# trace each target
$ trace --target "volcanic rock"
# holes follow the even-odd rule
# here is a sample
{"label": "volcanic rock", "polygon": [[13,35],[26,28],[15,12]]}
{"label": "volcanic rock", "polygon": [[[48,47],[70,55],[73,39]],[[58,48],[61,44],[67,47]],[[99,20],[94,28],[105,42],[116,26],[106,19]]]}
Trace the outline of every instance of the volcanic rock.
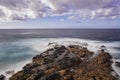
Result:
{"label": "volcanic rock", "polygon": [[15,73],[14,70],[10,70],[12,71],[6,71],[5,73],[9,75],[13,75]]}
{"label": "volcanic rock", "polygon": [[120,62],[115,62],[116,66],[120,68]]}
{"label": "volcanic rock", "polygon": [[34,57],[33,56],[32,63],[27,64],[24,68],[23,66],[23,70],[20,71],[15,74],[11,77],[10,76],[10,80],[117,80],[119,79],[111,74],[114,71],[111,66],[112,64],[112,59],[111,55],[103,50],[98,53],[98,55],[94,56],[94,52],[90,51],[85,47],[84,47],[77,45],[70,45],[67,47],[63,45],[56,45],[56,46],[52,48],[47,50],[39,55],[38,55]]}
{"label": "volcanic rock", "polygon": [[5,76],[1,74],[0,76],[0,80],[5,80],[6,77]]}

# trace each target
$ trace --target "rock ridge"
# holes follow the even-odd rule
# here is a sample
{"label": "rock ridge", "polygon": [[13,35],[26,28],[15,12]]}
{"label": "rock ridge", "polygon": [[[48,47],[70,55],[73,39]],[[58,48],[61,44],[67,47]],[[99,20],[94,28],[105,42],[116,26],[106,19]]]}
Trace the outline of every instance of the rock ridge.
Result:
{"label": "rock ridge", "polygon": [[[57,45],[52,48],[48,49],[44,52],[39,55],[34,56],[31,63],[25,65],[22,70],[16,73],[11,77],[10,76],[9,80],[118,80],[117,74],[114,71],[111,66],[113,62],[112,61],[112,57],[109,53],[104,51],[104,50],[99,51],[98,55],[94,57],[93,58],[94,52],[90,51],[85,47],[83,47],[79,45],[71,45],[67,46],[61,45]],[[112,75],[113,71],[116,75]]]}

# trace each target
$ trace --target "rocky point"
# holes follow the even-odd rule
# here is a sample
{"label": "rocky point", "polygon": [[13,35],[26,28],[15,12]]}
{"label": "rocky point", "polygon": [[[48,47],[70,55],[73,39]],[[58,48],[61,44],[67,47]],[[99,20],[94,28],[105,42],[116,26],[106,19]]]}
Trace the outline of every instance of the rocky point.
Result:
{"label": "rocky point", "polygon": [[[57,45],[52,48],[48,49],[44,52],[39,55],[35,55],[37,56],[33,57],[32,62],[23,67],[23,69],[15,74],[11,77],[10,76],[10,80],[118,80],[117,73],[116,76],[111,74],[113,73],[111,72],[115,72],[114,71],[111,66],[112,62],[112,58],[111,55],[103,50],[99,51],[98,55],[94,56],[94,52],[90,51],[85,47],[84,47],[77,45],[71,45],[67,46],[61,45]],[[119,64],[118,65],[119,67]]]}

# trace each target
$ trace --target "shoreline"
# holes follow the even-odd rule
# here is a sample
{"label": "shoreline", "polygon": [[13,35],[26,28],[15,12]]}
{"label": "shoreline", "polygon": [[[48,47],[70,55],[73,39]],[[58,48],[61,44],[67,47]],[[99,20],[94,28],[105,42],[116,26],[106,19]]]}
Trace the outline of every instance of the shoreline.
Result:
{"label": "shoreline", "polygon": [[13,64],[17,67],[16,68],[12,66],[2,71],[1,72],[0,74],[2,74],[6,76],[6,80],[10,80],[8,79],[14,74],[6,74],[6,72],[13,71],[14,71],[15,74],[17,72],[23,69],[21,68],[24,67],[25,64],[32,62],[31,59],[30,57],[30,59],[23,61],[25,62],[22,61],[16,64]]}
{"label": "shoreline", "polygon": [[[95,44],[95,41],[88,40],[84,41],[82,40],[80,41],[78,40],[78,42],[77,41],[74,42],[74,41],[71,40],[70,41],[65,40],[65,41],[62,42],[60,41],[57,43],[57,41],[55,43],[53,42],[53,44],[50,45],[48,48],[45,48],[48,49],[54,47],[54,45],[61,45],[61,44],[65,46],[67,46],[72,44],[72,45],[75,45],[78,44],[88,48],[88,50],[93,51],[96,56],[98,52],[98,49],[100,50],[101,48],[100,48],[100,42],[99,45]],[[13,69],[10,69],[6,71],[13,70]],[[31,61],[28,61],[27,63],[31,62]],[[85,43],[88,41],[88,44]],[[105,43],[102,43],[101,46]],[[18,71],[22,69],[19,69],[17,70]],[[93,43],[94,45],[92,45]],[[110,51],[108,51],[109,53]],[[111,52],[110,54],[112,54]],[[22,68],[22,67],[19,67]],[[15,72],[16,72],[16,69]],[[93,46],[95,46],[93,47]],[[96,42],[97,43],[97,42]],[[57,43],[57,44],[56,43]],[[82,43],[82,44],[81,43]],[[48,44],[49,45],[49,44]],[[106,45],[106,44],[105,44]],[[92,46],[91,46],[92,45]],[[97,46],[96,46],[97,45]],[[38,48],[37,48],[38,49]],[[44,49],[45,50],[45,49]],[[31,59],[30,59],[31,60]],[[26,64],[26,63],[25,63]],[[23,65],[24,66],[24,65]]]}
{"label": "shoreline", "polygon": [[[59,49],[61,52],[61,50],[63,51],[69,49],[69,48],[68,48],[64,45],[56,45],[52,48],[48,49],[46,49],[48,50],[44,52],[39,55],[38,55],[34,57],[33,58],[32,60],[33,62],[25,65],[27,66],[24,66],[22,72],[20,71],[13,75],[10,79],[11,80],[16,80],[17,76],[20,76],[19,74],[21,73],[22,74],[24,75],[22,75],[21,76],[21,80],[23,76],[23,79],[27,77],[28,76],[24,77],[26,75],[27,75],[26,71],[30,69],[30,70],[35,69],[35,72],[34,74],[31,74],[31,77],[29,74],[29,78],[26,80],[35,80],[33,79],[37,80],[36,78],[39,73],[36,73],[37,67],[38,65],[40,69],[40,72],[42,68],[43,70],[47,71],[47,69],[45,68],[40,67],[40,63],[41,65],[45,64],[45,65],[49,64],[49,60],[51,63],[50,59],[51,61],[51,58],[49,58],[52,54],[48,54],[49,52],[51,53],[52,50],[54,54],[54,52],[53,48],[56,50]],[[83,62],[83,64],[86,63],[86,60],[90,61],[88,60],[93,59],[93,62],[89,61],[91,62],[88,62],[87,66],[93,66],[95,68],[95,72],[96,72],[96,68],[98,68],[100,71],[99,67],[96,66],[98,65],[90,65],[93,64],[99,64],[99,63],[96,62],[96,60],[95,61],[95,63],[93,63],[95,58],[96,59],[97,59],[96,57],[99,56],[98,59],[99,60],[102,61],[99,59],[103,59],[104,62],[104,58],[106,61],[107,59],[108,61],[109,62],[101,64],[99,65],[103,65],[104,66],[104,64],[106,65],[107,63],[109,66],[110,67],[103,67],[107,70],[107,69],[109,70],[113,69],[112,73],[111,74],[106,73],[106,72],[101,74],[102,76],[102,74],[108,75],[109,77],[105,76],[107,77],[101,77],[104,78],[109,78],[109,80],[116,80],[117,79],[119,75],[116,73],[112,67],[112,63],[111,60],[112,62],[111,58],[112,59],[110,55],[109,54],[109,53],[103,51],[107,51],[102,49],[102,50],[98,52],[102,52],[101,53],[93,57],[92,56],[94,53],[89,52],[88,49],[83,46],[74,45],[70,45],[72,46],[68,45],[70,46],[70,50],[75,49],[75,50],[78,49],[78,51],[80,50],[84,50],[85,48],[85,52],[88,51],[84,56],[82,54],[84,53],[80,54],[83,59],[81,57],[81,59]],[[38,59],[40,59],[40,56],[45,56],[46,54],[46,56],[49,55],[49,56],[45,58],[46,57],[43,57],[44,60],[44,58],[48,61],[44,63],[40,62],[39,64],[38,60],[39,61]],[[75,68],[73,67],[72,66],[74,63],[70,63],[72,62],[68,63],[66,63],[70,65],[63,64],[64,68],[65,66],[65,65],[70,67],[71,66],[71,68]],[[68,54],[72,54],[71,55],[73,58],[73,54],[64,52],[64,53],[61,54],[65,54],[69,56],[69,57],[70,59],[70,55]],[[53,67],[53,72],[54,70],[60,72],[57,70],[61,69],[62,67],[60,69],[60,65],[59,64],[59,68],[56,70],[54,66]],[[44,76],[46,76],[46,78],[48,73],[44,73],[43,77]],[[77,72],[73,78],[75,78],[75,76],[80,74],[82,73],[77,74]],[[64,77],[60,78],[59,79],[61,80],[61,79],[65,80],[62,78]],[[60,59],[58,58],[59,59],[55,59],[55,62],[57,61],[56,60]],[[99,75],[95,76],[99,78]],[[53,64],[57,64],[55,63],[53,62],[52,64],[55,65]],[[77,48],[79,47],[81,47],[81,49]],[[76,78],[75,80],[80,80]],[[58,56],[62,56],[64,55],[60,55]],[[24,70],[25,70],[25,74],[24,74]],[[89,73],[88,71],[85,73]],[[65,76],[68,78],[71,78],[69,77]],[[81,77],[81,78],[85,78],[83,77],[85,76]],[[58,78],[58,77],[56,77],[57,80]],[[54,47],[56,46],[57,46],[59,47]],[[105,56],[106,56],[105,59],[104,56]],[[50,68],[51,70],[52,68],[52,67]],[[80,68],[81,70],[83,69],[81,68]],[[57,55],[56,53],[55,56]],[[71,73],[66,73],[69,74]],[[110,75],[111,75],[111,79],[110,76]],[[76,57],[75,59],[77,59]],[[50,67],[50,65],[48,66]],[[83,66],[82,64],[81,66]],[[66,69],[68,69],[67,67]],[[60,75],[62,75],[61,73]],[[92,75],[94,75],[93,73]],[[55,75],[54,77],[55,79]],[[90,56],[92,57],[89,57]],[[64,60],[64,57],[63,58]],[[72,58],[71,59],[72,61]],[[109,61],[110,60],[110,63]],[[36,62],[37,61],[37,64]],[[79,68],[78,69],[79,71]],[[33,73],[34,71],[32,72]],[[87,80],[87,77],[86,78]]]}

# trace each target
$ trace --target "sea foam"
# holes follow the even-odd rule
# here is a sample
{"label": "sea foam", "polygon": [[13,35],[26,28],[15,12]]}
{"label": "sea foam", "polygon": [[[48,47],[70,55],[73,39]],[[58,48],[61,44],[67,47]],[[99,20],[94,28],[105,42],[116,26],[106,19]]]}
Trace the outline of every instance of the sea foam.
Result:
{"label": "sea foam", "polygon": [[[73,45],[81,45],[88,48],[89,50],[94,52],[96,55],[101,48],[101,46],[105,46],[107,49],[106,51],[110,53],[113,57],[115,60],[117,56],[117,59],[120,60],[120,56],[119,58],[118,55],[120,55],[120,49],[119,51],[120,46],[118,45],[120,45],[120,41],[114,42],[116,41],[110,42],[109,42],[94,40],[83,39],[75,38],[38,38],[34,39],[33,38],[29,39],[21,39],[17,41],[13,42],[12,43],[12,44],[21,46],[29,48],[34,52],[29,52],[25,54],[32,55],[32,56],[24,58],[26,59],[21,60],[16,63],[12,63],[12,64],[1,71],[0,70],[0,74],[4,74],[7,71],[11,70],[15,70],[15,72],[22,69],[23,66],[28,63],[31,62],[33,56],[34,56],[41,53],[42,52],[48,49],[57,44],[60,45],[66,45],[64,46]],[[16,56],[19,57],[19,56],[23,55],[22,56],[26,55],[24,56],[28,56],[23,53],[19,54],[18,55],[18,56],[16,55],[18,54],[13,54]],[[115,71],[118,70],[117,67],[114,66],[114,64],[112,65]],[[52,43],[54,44],[49,45],[47,44]],[[120,73],[118,72],[115,73],[119,73],[120,76]],[[0,55],[2,55],[1,53]],[[9,75],[8,77],[10,77]]]}

